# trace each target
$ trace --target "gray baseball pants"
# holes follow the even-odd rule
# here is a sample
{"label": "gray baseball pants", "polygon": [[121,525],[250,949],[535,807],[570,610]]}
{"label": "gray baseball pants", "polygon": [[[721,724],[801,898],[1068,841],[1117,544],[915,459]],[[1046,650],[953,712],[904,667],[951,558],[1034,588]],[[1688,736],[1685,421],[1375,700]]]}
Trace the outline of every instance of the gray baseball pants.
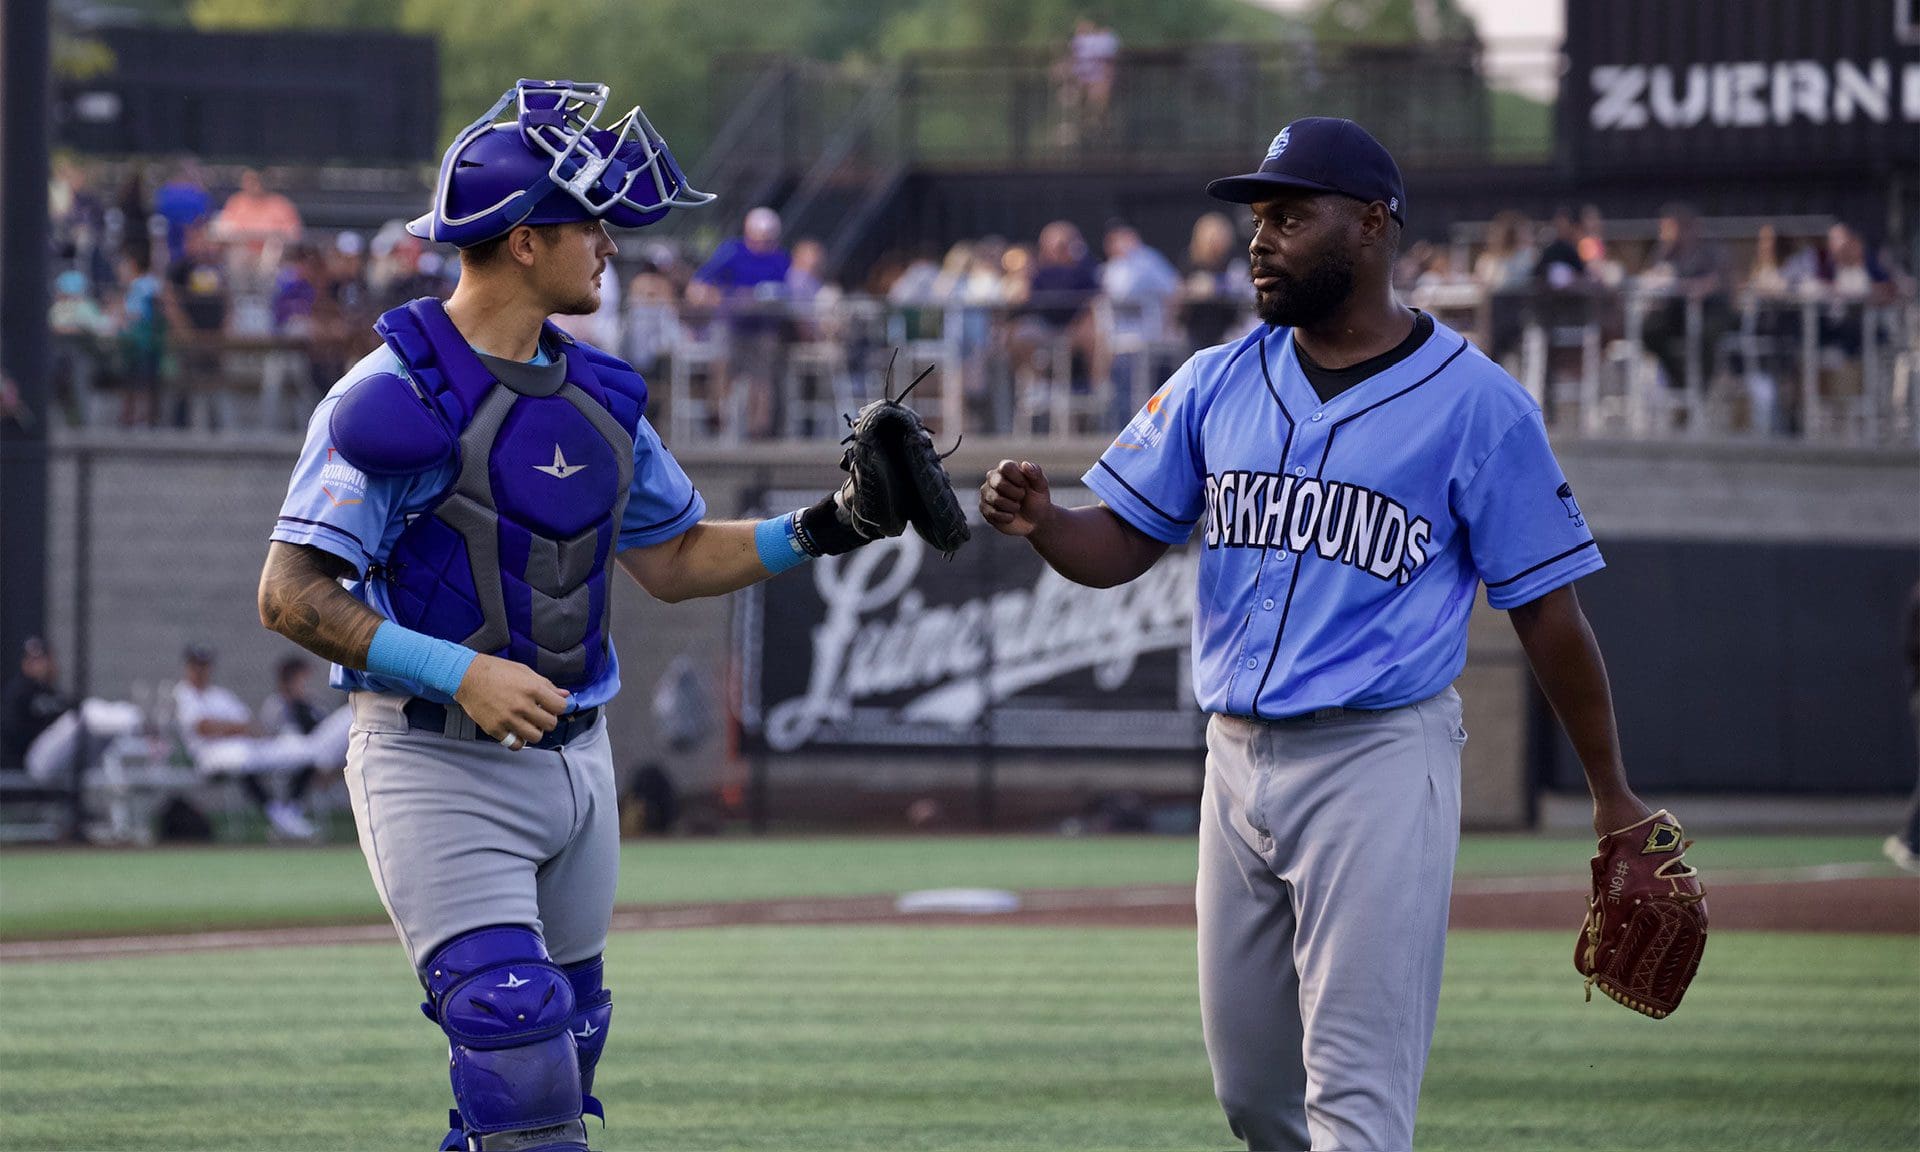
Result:
{"label": "gray baseball pants", "polygon": [[350,697],[354,718],[345,773],[362,849],[377,889],[416,970],[454,936],[490,925],[524,924],[542,935],[553,962],[564,965],[590,959],[605,950],[619,865],[619,820],[611,751],[604,716],[590,733],[559,749],[509,751],[493,741],[456,739],[408,728],[401,697],[356,691]]}
{"label": "gray baseball pants", "polygon": [[1334,709],[1272,724],[1216,715],[1209,724],[1197,891],[1199,973],[1204,1032],[1217,1096],[1234,1131],[1250,1150],[1334,1149],[1392,1152],[1411,1148],[1419,1090],[1436,1018],[1453,868],[1459,840],[1460,750],[1466,739],[1459,697],[1451,688],[1420,703],[1375,713]]}

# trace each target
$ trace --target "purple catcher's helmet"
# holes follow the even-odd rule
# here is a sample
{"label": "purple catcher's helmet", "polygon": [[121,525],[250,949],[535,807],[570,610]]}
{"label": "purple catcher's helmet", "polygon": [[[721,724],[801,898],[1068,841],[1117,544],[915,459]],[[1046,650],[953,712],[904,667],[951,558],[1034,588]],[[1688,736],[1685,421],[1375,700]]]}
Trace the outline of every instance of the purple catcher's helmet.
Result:
{"label": "purple catcher's helmet", "polygon": [[[606,85],[521,79],[485,114],[462,131],[444,155],[436,185],[433,208],[406,226],[412,235],[464,248],[504,234],[514,227],[601,219],[613,227],[635,228],[656,222],[672,208],[705,205],[715,196],[691,188],[665,142],[636,105],[610,129],[594,127],[609,97]],[[509,104],[518,103],[514,120],[495,122]]]}

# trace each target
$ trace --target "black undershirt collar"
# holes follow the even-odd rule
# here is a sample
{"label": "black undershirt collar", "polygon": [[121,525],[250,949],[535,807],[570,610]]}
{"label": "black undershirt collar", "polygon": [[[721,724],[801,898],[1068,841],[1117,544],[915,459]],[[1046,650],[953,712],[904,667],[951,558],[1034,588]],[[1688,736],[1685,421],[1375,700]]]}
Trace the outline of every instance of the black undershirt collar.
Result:
{"label": "black undershirt collar", "polygon": [[1295,342],[1293,347],[1300,369],[1324,405],[1343,392],[1390,368],[1414,354],[1434,333],[1434,321],[1430,315],[1416,309],[1414,327],[1405,339],[1393,348],[1376,356],[1345,368],[1331,369],[1320,366]]}

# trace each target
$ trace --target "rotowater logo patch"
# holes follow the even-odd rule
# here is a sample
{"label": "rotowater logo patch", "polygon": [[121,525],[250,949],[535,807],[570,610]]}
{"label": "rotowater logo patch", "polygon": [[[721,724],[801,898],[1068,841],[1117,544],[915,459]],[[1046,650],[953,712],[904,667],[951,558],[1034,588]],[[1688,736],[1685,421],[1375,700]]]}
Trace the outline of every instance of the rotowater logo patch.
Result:
{"label": "rotowater logo patch", "polygon": [[320,473],[322,491],[335,507],[361,503],[366,491],[367,481],[365,474],[344,460],[337,457],[337,449],[329,447],[327,451],[327,461]]}

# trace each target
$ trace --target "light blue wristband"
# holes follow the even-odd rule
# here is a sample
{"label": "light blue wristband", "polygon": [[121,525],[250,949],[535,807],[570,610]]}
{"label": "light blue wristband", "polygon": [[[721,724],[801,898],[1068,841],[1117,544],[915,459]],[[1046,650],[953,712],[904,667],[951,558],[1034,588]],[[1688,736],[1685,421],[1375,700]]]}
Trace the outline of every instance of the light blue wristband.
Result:
{"label": "light blue wristband", "polygon": [[459,644],[413,631],[389,621],[382,621],[369,647],[366,670],[374,674],[416,682],[437,690],[450,698],[455,695],[469,666],[478,653]]}
{"label": "light blue wristband", "polygon": [[770,573],[776,574],[797,566],[810,558],[799,544],[795,524],[797,512],[761,521],[755,526],[754,535],[756,550],[762,563]]}

